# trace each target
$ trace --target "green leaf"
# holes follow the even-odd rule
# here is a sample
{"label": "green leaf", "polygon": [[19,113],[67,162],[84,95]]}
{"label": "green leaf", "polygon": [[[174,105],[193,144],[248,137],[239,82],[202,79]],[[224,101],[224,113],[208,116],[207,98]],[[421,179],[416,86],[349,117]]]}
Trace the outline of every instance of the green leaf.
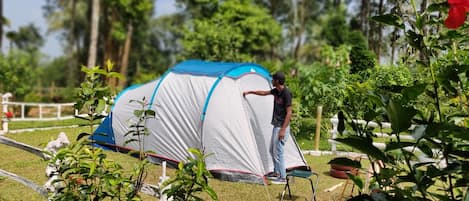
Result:
{"label": "green leaf", "polygon": [[412,123],[411,121],[413,117],[417,114],[417,110],[411,107],[403,107],[400,103],[395,101],[391,99],[386,107],[386,111],[389,119],[390,119],[391,126],[393,133],[400,133],[408,130]]}
{"label": "green leaf", "polygon": [[415,33],[414,31],[408,30],[406,33],[407,40],[411,46],[419,50],[423,50],[424,46],[423,45],[423,36],[420,34]]}
{"label": "green leaf", "polygon": [[123,143],[126,145],[132,142],[139,141],[136,139],[130,139],[128,140],[127,140]]}
{"label": "green leaf", "polygon": [[419,140],[424,137],[426,133],[425,131],[427,127],[427,125],[417,125],[412,131],[412,137],[416,140],[418,141]]}
{"label": "green leaf", "polygon": [[145,116],[147,116],[154,117],[155,115],[155,111],[153,110],[145,110]]}
{"label": "green leaf", "polygon": [[462,157],[465,158],[469,158],[469,151],[459,150],[453,150],[449,151],[449,154]]}
{"label": "green leaf", "polygon": [[402,19],[398,16],[394,14],[385,14],[383,15],[377,16],[373,16],[371,19],[378,22],[393,26],[395,26],[402,29],[404,28],[404,25]]}
{"label": "green leaf", "polygon": [[76,140],[78,141],[84,137],[88,136],[92,135],[91,134],[84,132],[82,133],[81,133],[77,136]]}
{"label": "green leaf", "polygon": [[218,200],[218,197],[216,193],[213,189],[208,186],[207,185],[206,191],[209,196],[214,200]]}
{"label": "green leaf", "polygon": [[140,153],[141,152],[134,150],[132,150],[127,153],[127,154],[131,156],[139,155]]}
{"label": "green leaf", "polygon": [[402,148],[410,146],[412,147],[415,146],[415,143],[411,142],[399,142],[401,143],[393,141],[391,142],[386,143],[386,147],[385,150],[386,152]]}
{"label": "green leaf", "polygon": [[448,8],[448,4],[445,0],[445,2],[439,3],[434,3],[428,6],[426,12],[432,13],[433,12],[442,11],[446,11]]}
{"label": "green leaf", "polygon": [[106,60],[106,65],[105,63],[107,71],[107,72],[111,72],[113,69],[114,65],[110,59]]}
{"label": "green leaf", "polygon": [[382,151],[377,148],[378,147],[373,146],[369,140],[365,138],[356,136],[352,136],[347,138],[342,138],[334,139],[337,141],[350,146],[361,151],[361,152],[371,156],[376,159],[381,160],[386,163],[387,162],[393,162],[389,160]]}
{"label": "green leaf", "polygon": [[417,146],[423,153],[430,157],[433,157],[433,152],[431,148],[431,146],[430,148],[427,144],[423,143],[419,143]]}
{"label": "green leaf", "polygon": [[90,169],[89,174],[90,176],[94,175],[95,169],[96,171],[97,163],[95,162],[91,162],[90,165]]}
{"label": "green leaf", "polygon": [[405,97],[407,101],[408,100],[414,100],[425,91],[427,84],[423,83],[421,84],[416,84],[410,87],[407,87],[403,89],[401,93],[402,93],[403,97]]}
{"label": "green leaf", "polygon": [[464,194],[464,201],[469,201],[469,188],[466,188],[466,190]]}
{"label": "green leaf", "polygon": [[88,116],[85,117],[77,115],[74,115],[74,117],[80,119],[88,121],[90,120],[90,117]]}
{"label": "green leaf", "polygon": [[362,179],[361,180],[360,176],[356,176],[350,173],[346,173],[350,179],[354,182],[354,184],[358,186],[360,190],[362,190],[364,185],[364,183]]}
{"label": "green leaf", "polygon": [[141,117],[144,112],[143,110],[134,110],[134,116],[139,117]]}
{"label": "green leaf", "polygon": [[98,104],[96,108],[96,113],[101,114],[104,110],[106,106],[106,104],[105,100],[101,99],[99,99],[98,102]]}

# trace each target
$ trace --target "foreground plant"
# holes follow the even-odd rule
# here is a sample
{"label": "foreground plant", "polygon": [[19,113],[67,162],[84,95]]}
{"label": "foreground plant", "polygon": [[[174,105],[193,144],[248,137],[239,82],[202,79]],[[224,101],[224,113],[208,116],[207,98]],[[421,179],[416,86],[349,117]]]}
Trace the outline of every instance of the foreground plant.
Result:
{"label": "foreground plant", "polygon": [[163,192],[167,197],[177,201],[199,201],[204,200],[196,195],[198,194],[196,193],[203,192],[207,193],[213,200],[218,200],[218,197],[216,193],[208,184],[208,180],[211,176],[210,172],[206,168],[205,164],[205,160],[206,156],[198,149],[190,148],[188,151],[194,155],[195,155],[195,158],[189,158],[187,163],[180,162],[176,174],[173,178],[169,180],[164,183],[165,188],[170,187]]}
{"label": "foreground plant", "polygon": [[[77,142],[63,149],[59,150],[55,156],[48,162],[57,168],[56,174],[58,178],[55,183],[61,189],[49,195],[49,200],[103,200],[107,199],[114,200],[140,200],[138,193],[143,184],[146,166],[148,161],[144,160],[137,164],[132,171],[125,171],[121,165],[109,159],[102,149],[93,147],[94,139],[88,140],[86,137],[90,136],[93,132],[93,125],[95,120],[103,119],[106,105],[110,103],[112,95],[110,88],[104,84],[104,81],[111,77],[116,77],[120,76],[112,71],[112,63],[107,62],[106,69],[102,69],[98,66],[89,69],[83,66],[82,71],[86,73],[86,77],[78,92],[79,98],[76,105],[76,109],[86,111],[87,116],[77,116],[88,121],[88,125],[90,129],[90,133],[81,133],[78,137]],[[142,128],[141,121],[137,121],[134,127],[138,129]],[[142,156],[143,147],[140,152]],[[136,111],[136,115],[141,113]],[[150,113],[145,111],[145,115]],[[141,118],[139,114],[136,118]]]}
{"label": "foreground plant", "polygon": [[[373,145],[374,135],[371,129],[366,126],[358,126],[352,119],[357,117],[347,107],[345,115],[339,116],[341,124],[339,130],[344,133],[346,122],[353,131],[337,140],[350,146],[368,155],[370,162],[380,161],[383,165],[380,172],[373,171],[372,191],[357,196],[349,200],[441,200],[445,201],[454,200],[469,200],[469,182],[468,178],[469,166],[469,134],[469,111],[467,110],[469,93],[467,87],[469,83],[469,61],[467,43],[468,38],[463,25],[466,16],[467,0],[449,0],[450,10],[448,20],[456,24],[445,24],[450,28],[462,27],[462,30],[451,30],[438,28],[443,21],[442,16],[438,13],[445,13],[447,3],[442,2],[430,5],[417,11],[415,1],[411,0],[410,5],[413,9],[412,15],[408,12],[394,13],[374,17],[375,20],[402,29],[405,33],[405,38],[413,52],[406,56],[405,64],[417,71],[418,79],[412,86],[390,86],[381,93],[374,93],[379,90],[369,90],[367,102],[359,104],[368,106],[361,111],[361,118],[368,122],[372,121],[381,122],[384,118],[391,123],[391,134],[396,139],[386,143],[385,149],[381,150]],[[411,135],[414,141],[406,141],[402,139],[402,135]],[[353,178],[356,184],[361,188],[359,179]]]}

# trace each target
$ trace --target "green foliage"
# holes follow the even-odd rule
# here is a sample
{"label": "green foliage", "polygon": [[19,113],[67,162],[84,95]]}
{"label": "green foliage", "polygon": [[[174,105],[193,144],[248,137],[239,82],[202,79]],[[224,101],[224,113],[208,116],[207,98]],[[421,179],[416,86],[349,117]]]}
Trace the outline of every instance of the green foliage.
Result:
{"label": "green foliage", "polygon": [[137,142],[140,149],[139,154],[139,160],[143,160],[145,156],[144,149],[144,137],[148,135],[149,135],[149,133],[145,125],[146,120],[155,117],[155,111],[148,109],[147,109],[149,105],[147,101],[146,102],[145,97],[140,101],[138,100],[130,100],[129,104],[130,103],[136,103],[140,105],[141,109],[137,110],[134,111],[134,119],[128,120],[131,121],[130,129],[124,136],[128,138],[125,143],[126,144],[133,142]]}
{"label": "green foliage", "polygon": [[11,51],[6,55],[0,54],[0,92],[10,92],[14,94],[16,99],[21,100],[29,93],[33,90],[33,86],[35,86],[37,79],[37,71],[31,62],[31,56],[21,51]]}
{"label": "green foliage", "polygon": [[[366,70],[375,68],[376,62],[376,61],[374,53],[366,48],[366,47],[357,46],[353,46],[350,53],[350,62],[351,60],[350,68],[350,72],[353,74],[361,73],[366,73]],[[365,74],[365,79],[367,78]]]}
{"label": "green foliage", "polygon": [[[55,183],[64,187],[60,192],[49,197],[50,200],[103,200],[106,198],[113,200],[139,200],[138,195],[134,192],[138,192],[137,183],[135,180],[140,175],[143,168],[136,167],[130,174],[126,174],[124,169],[116,162],[108,159],[102,149],[90,149],[89,144],[84,138],[76,143],[69,146],[58,151],[58,153],[48,162],[52,164],[57,164],[60,179],[56,180]],[[149,161],[144,161],[138,166],[145,166]]]}
{"label": "green foliage", "polygon": [[104,81],[111,77],[119,77],[119,74],[112,72],[112,63],[108,62],[105,71],[98,66],[91,68],[82,67],[82,71],[86,73],[85,81],[80,85],[82,86],[78,91],[79,99],[75,107],[79,110],[85,108],[89,117],[79,117],[88,121],[90,128],[90,133],[82,133],[77,136],[78,142],[60,150],[57,153],[48,163],[56,167],[59,179],[54,181],[56,185],[60,185],[61,190],[49,196],[49,200],[102,200],[106,199],[117,200],[140,200],[138,193],[142,187],[146,173],[145,169],[149,162],[145,157],[143,142],[143,137],[146,133],[145,120],[155,116],[154,111],[146,110],[145,98],[141,101],[130,101],[139,103],[143,109],[134,111],[136,120],[131,126],[130,130],[126,135],[130,135],[130,141],[137,141],[139,144],[139,158],[141,162],[136,164],[132,172],[126,173],[122,167],[117,163],[108,159],[102,149],[97,149],[92,147],[93,140],[90,141],[84,137],[89,136],[93,129],[93,122],[102,118],[102,113],[112,94],[109,88],[103,85]]}
{"label": "green foliage", "polygon": [[41,35],[38,26],[37,28],[34,24],[30,23],[30,24],[26,26],[20,27],[18,31],[11,31],[6,34],[7,38],[11,41],[14,46],[21,50],[23,50],[31,54],[38,51],[40,47],[44,44],[44,40]]}
{"label": "green foliage", "polygon": [[321,60],[308,66],[298,65],[299,83],[298,95],[301,99],[301,107],[313,111],[317,106],[322,105],[323,107],[323,114],[326,116],[331,116],[337,112],[342,103],[343,98],[345,95],[345,89],[349,80],[349,74],[348,57],[349,47],[345,46],[342,46],[338,48],[334,48],[331,46],[323,46],[320,56]]}
{"label": "green foliage", "polygon": [[179,162],[175,177],[169,180],[164,183],[164,188],[169,187],[162,193],[167,194],[168,198],[171,198],[177,201],[199,201],[204,200],[195,194],[199,192],[204,192],[208,194],[213,200],[218,200],[218,197],[216,193],[208,184],[208,180],[211,176],[210,172],[206,168],[205,162],[205,158],[209,156],[203,154],[199,149],[189,148],[189,152],[196,156],[193,158],[188,158],[187,163]]}
{"label": "green foliage", "polygon": [[184,58],[197,58],[205,60],[238,61],[253,61],[256,56],[262,56],[271,52],[273,48],[280,40],[281,29],[277,22],[268,14],[266,10],[254,5],[248,1],[242,1],[235,0],[224,2],[219,6],[211,18],[207,18],[195,19],[189,27],[184,31],[184,38],[182,42],[184,47]]}
{"label": "green foliage", "polygon": [[106,6],[112,7],[112,10],[118,13],[119,20],[113,22],[111,26],[113,31],[112,33],[113,39],[121,41],[125,40],[126,36],[126,31],[127,33],[126,26],[128,24],[132,24],[137,27],[149,21],[150,14],[153,10],[153,2],[150,0],[131,0],[133,1],[125,0],[109,0],[105,1]]}
{"label": "green foliage", "polygon": [[347,38],[349,31],[349,27],[346,23],[345,12],[343,9],[337,9],[328,17],[321,33],[321,38],[325,39],[328,45],[330,45],[334,47],[339,47],[339,46],[344,44],[348,39]]}
{"label": "green foliage", "polygon": [[81,87],[78,91],[78,99],[74,107],[79,111],[86,110],[84,111],[89,116],[85,117],[77,116],[77,118],[81,118],[92,122],[97,119],[101,119],[104,117],[102,115],[106,108],[105,105],[111,105],[111,100],[113,95],[110,87],[104,84],[104,80],[114,77],[122,77],[118,73],[112,72],[113,65],[109,60],[106,64],[105,70],[98,66],[89,68],[82,66],[82,71],[86,73],[85,81],[81,83]]}
{"label": "green foliage", "polygon": [[372,80],[377,88],[382,88],[394,86],[409,86],[413,83],[413,78],[409,69],[403,66],[379,66],[375,68],[374,68],[370,75],[370,80]]}
{"label": "green foliage", "polygon": [[[339,140],[367,154],[371,161],[379,160],[385,164],[380,171],[373,174],[373,187],[381,191],[372,191],[367,195],[358,196],[350,200],[467,200],[468,194],[467,165],[469,165],[467,145],[469,141],[467,124],[466,120],[469,114],[465,108],[469,70],[468,61],[467,34],[462,34],[467,31],[467,27],[457,30],[437,29],[444,19],[440,12],[437,16],[434,12],[445,11],[441,9],[442,4],[434,4],[427,6],[432,12],[418,12],[414,0],[409,4],[405,4],[414,10],[405,12],[374,17],[377,21],[400,28],[405,24],[413,25],[406,28],[406,39],[412,49],[403,58],[403,62],[411,68],[422,74],[418,77],[422,82],[410,82],[409,72],[397,68],[390,71],[381,69],[374,74],[376,84],[380,89],[370,89],[363,90],[358,86],[351,86],[353,94],[358,97],[355,101],[351,101],[349,106],[344,108],[345,115],[340,120],[343,124],[347,123],[352,131]],[[366,121],[382,122],[383,115],[391,124],[392,134],[396,137],[395,141],[386,142],[385,150],[380,150],[372,144],[374,140],[373,134],[367,126],[359,126],[352,119],[362,118]],[[404,141],[400,138],[405,134],[413,136],[413,141]],[[422,156],[433,160],[427,161],[421,161]],[[363,99],[365,94],[369,94],[370,99]],[[354,178],[353,182],[361,183]]]}

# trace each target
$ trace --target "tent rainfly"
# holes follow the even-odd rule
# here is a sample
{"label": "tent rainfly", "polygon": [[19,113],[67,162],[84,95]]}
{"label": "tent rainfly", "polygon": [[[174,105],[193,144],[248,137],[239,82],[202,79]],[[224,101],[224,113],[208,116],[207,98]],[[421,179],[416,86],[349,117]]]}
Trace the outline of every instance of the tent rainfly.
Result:
{"label": "tent rainfly", "polygon": [[[271,90],[270,73],[262,66],[251,63],[208,62],[197,60],[190,60],[178,64],[170,69],[160,78],[142,85],[129,87],[120,93],[116,99],[111,112],[95,132],[94,138],[99,144],[109,148],[124,150],[139,150],[137,142],[123,143],[131,138],[124,135],[130,130],[130,123],[134,117],[133,112],[142,106],[130,100],[147,100],[149,109],[155,111],[157,117],[147,120],[146,126],[150,134],[144,137],[144,150],[155,152],[151,156],[154,161],[161,160],[172,162],[186,161],[191,155],[187,150],[191,148],[197,148],[203,150],[205,154],[211,154],[206,160],[206,168],[216,177],[224,180],[254,183],[265,183],[264,175],[273,170],[273,160],[269,151],[272,132],[271,122],[273,107],[273,96],[251,96],[243,97],[243,91],[252,90]],[[307,164],[295,140],[291,135],[285,147],[285,162],[288,169],[306,168]]]}

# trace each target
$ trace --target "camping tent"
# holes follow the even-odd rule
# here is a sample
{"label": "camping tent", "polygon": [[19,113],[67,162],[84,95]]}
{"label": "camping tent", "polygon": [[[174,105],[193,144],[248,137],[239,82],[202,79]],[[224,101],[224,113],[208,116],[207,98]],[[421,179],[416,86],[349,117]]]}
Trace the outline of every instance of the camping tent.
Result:
{"label": "camping tent", "polygon": [[[131,100],[142,100],[144,96],[148,103],[148,108],[155,111],[157,117],[147,120],[146,125],[150,133],[144,140],[144,149],[154,151],[153,157],[173,162],[184,161],[189,157],[188,148],[198,148],[211,155],[206,160],[206,166],[215,176],[226,180],[262,183],[264,175],[273,169],[273,163],[269,151],[272,132],[271,122],[273,107],[273,96],[251,96],[243,97],[242,92],[248,90],[270,90],[271,86],[270,82],[271,78],[267,70],[257,64],[247,63],[209,62],[194,60],[190,60],[178,64],[169,70],[160,78],[146,84],[130,87],[119,94],[109,115],[95,133],[106,133],[106,135],[94,135],[95,140],[103,144],[116,148],[138,150],[138,143],[123,144],[128,139],[125,135],[129,130],[134,111],[142,107]],[[302,168],[307,167],[305,160],[292,135],[285,148],[285,160],[287,168]]]}

